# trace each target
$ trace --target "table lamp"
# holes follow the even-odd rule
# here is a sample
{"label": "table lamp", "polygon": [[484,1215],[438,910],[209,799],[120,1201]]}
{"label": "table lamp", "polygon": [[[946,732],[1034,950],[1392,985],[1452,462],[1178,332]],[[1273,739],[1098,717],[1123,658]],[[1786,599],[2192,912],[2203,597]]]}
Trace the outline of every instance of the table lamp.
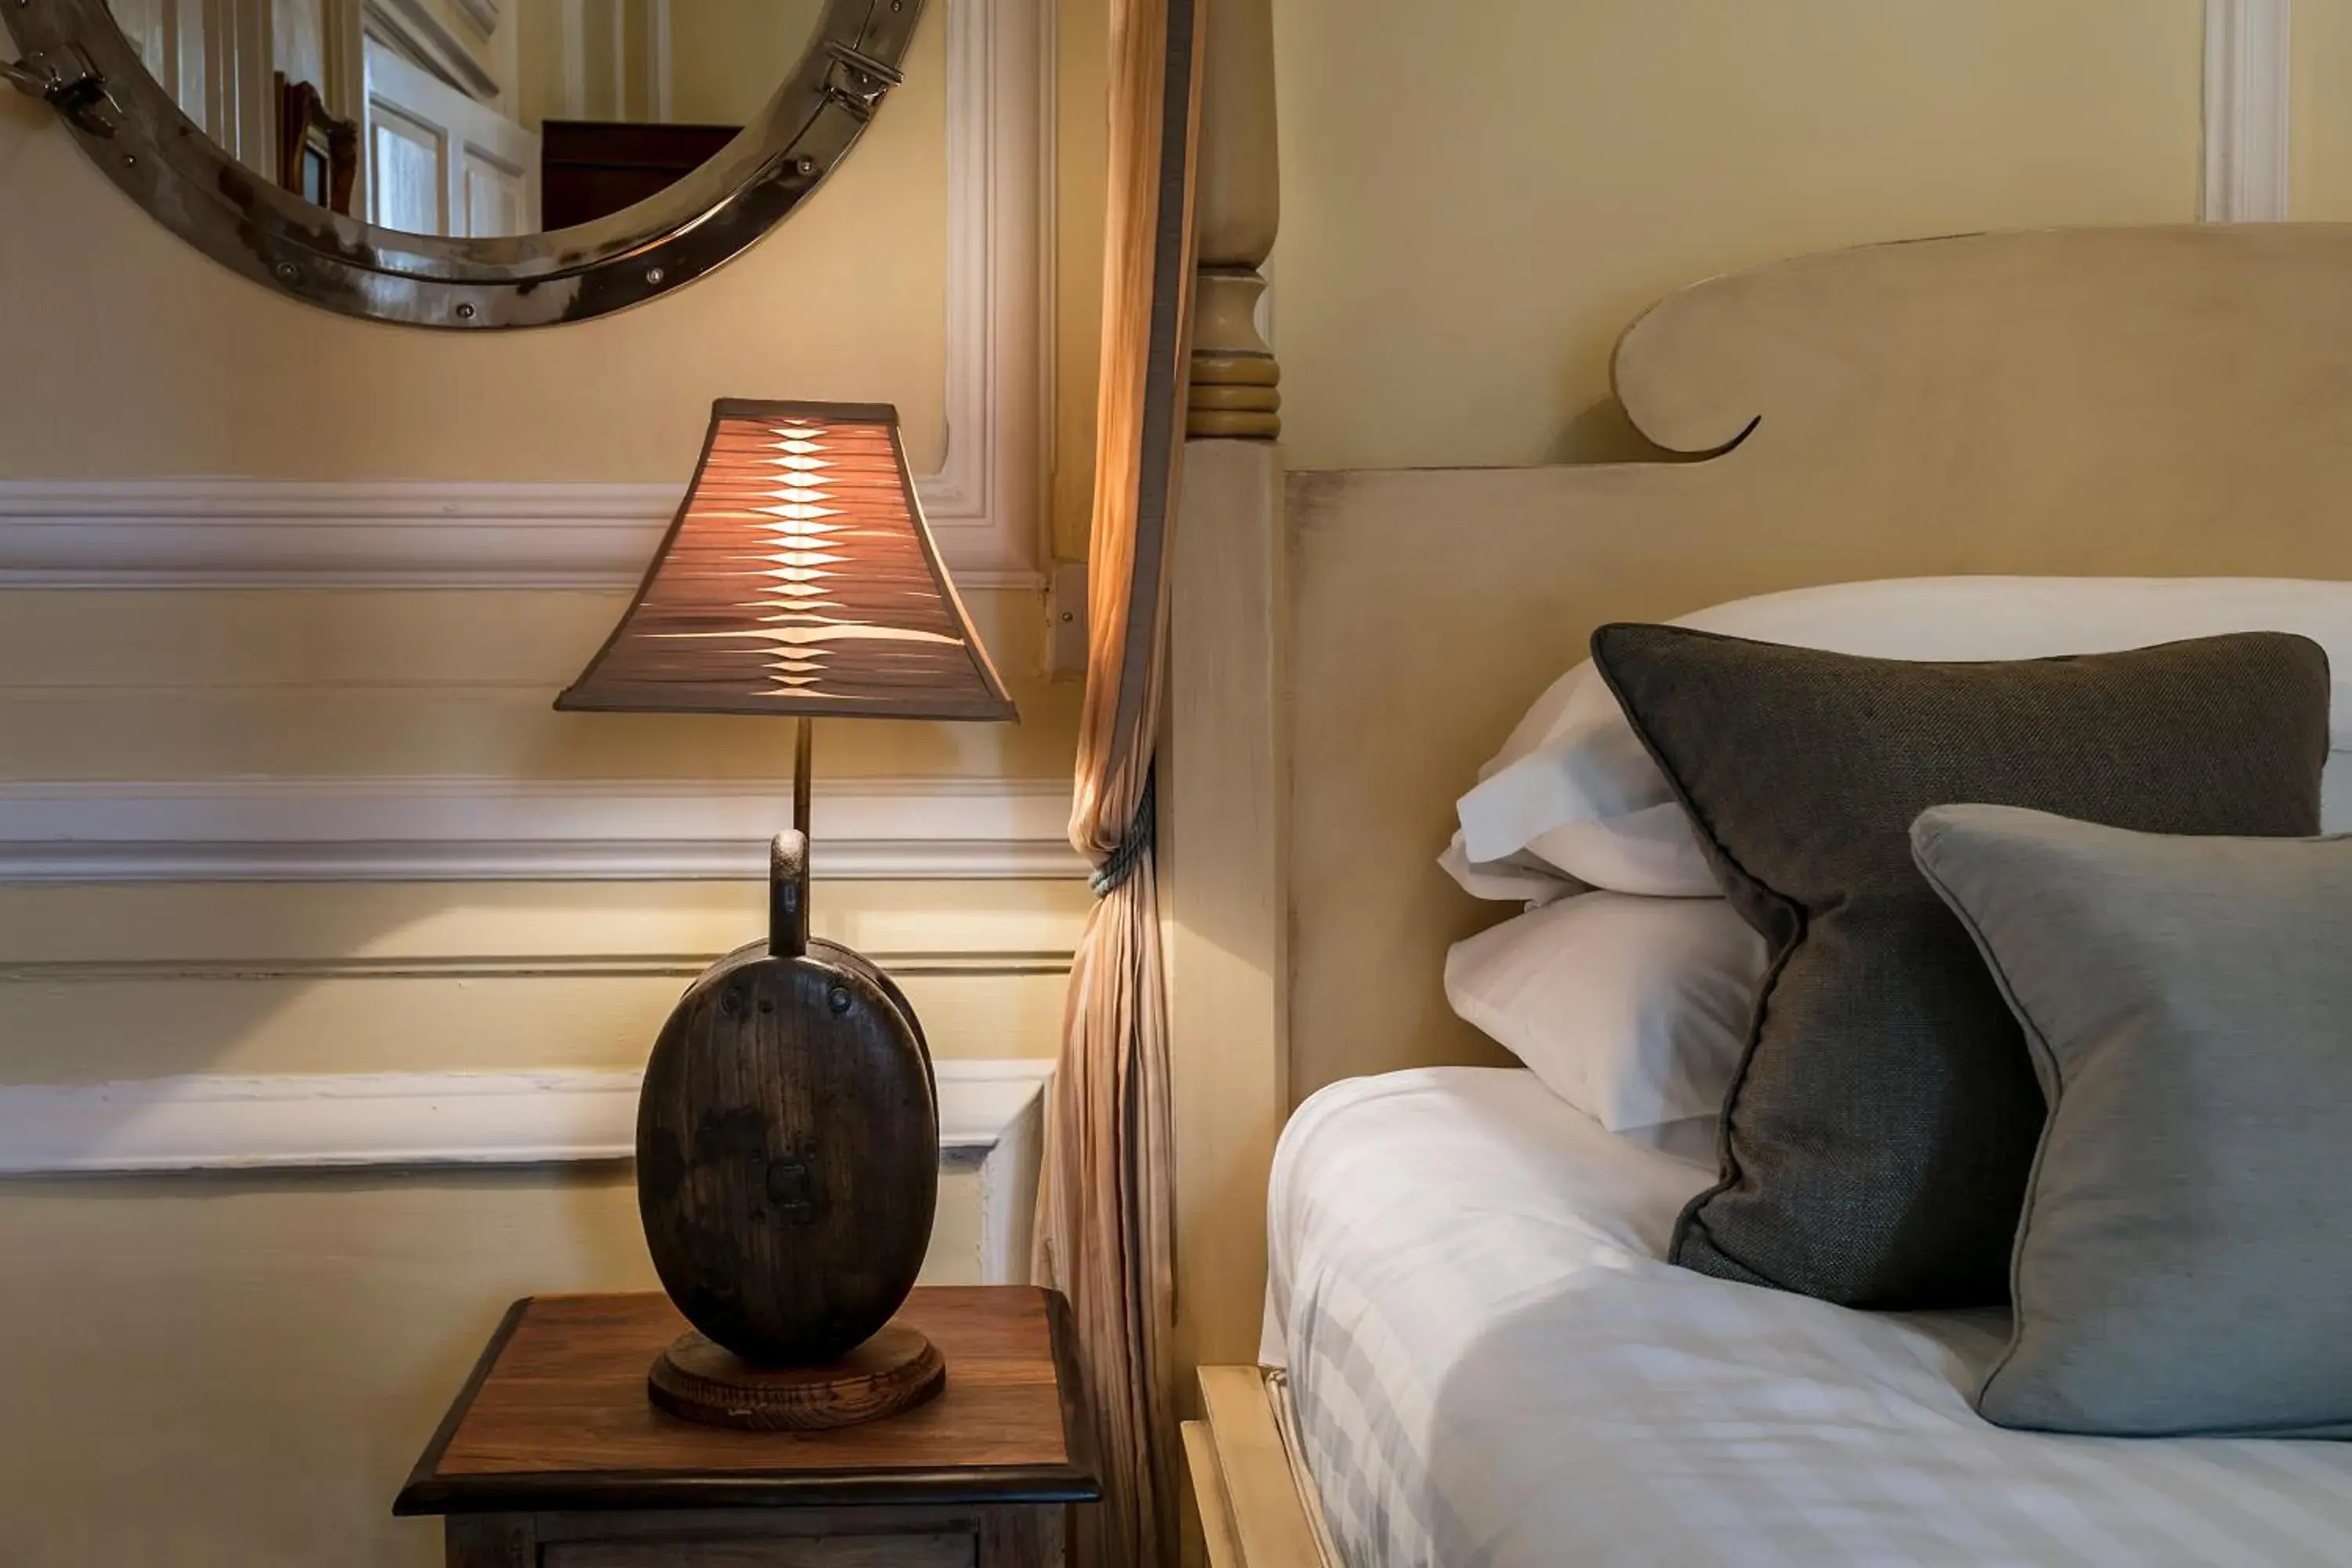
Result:
{"label": "table lamp", "polygon": [[656,1041],[641,1091],[635,1144],[640,1218],[661,1283],[693,1329],[662,1352],[648,1373],[649,1396],[670,1413],[710,1424],[774,1429],[836,1426],[907,1409],[943,1386],[945,1364],[919,1331],[894,1321],[928,1251],[939,1180],[936,1086],[925,1041],[908,999],[880,969],[851,950],[808,934],[812,717],[1003,721],[1017,714],[940,560],[908,469],[895,409],[887,405],[719,400],[692,485],[634,601],[588,668],[556,701],[558,710],[770,714],[797,719],[792,827],[771,846],[767,939],[728,953],[689,986]]}

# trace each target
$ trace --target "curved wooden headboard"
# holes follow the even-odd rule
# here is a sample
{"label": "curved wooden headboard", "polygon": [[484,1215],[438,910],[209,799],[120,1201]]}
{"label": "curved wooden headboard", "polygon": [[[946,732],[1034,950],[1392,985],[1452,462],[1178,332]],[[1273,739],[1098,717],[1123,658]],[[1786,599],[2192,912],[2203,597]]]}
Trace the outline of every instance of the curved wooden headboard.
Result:
{"label": "curved wooden headboard", "polygon": [[1581,658],[1591,628],[1607,620],[1667,617],[1727,599],[1798,585],[1887,576],[1967,573],[2352,576],[2352,226],[2248,226],[1976,235],[1814,256],[1699,284],[1668,297],[1626,331],[1614,367],[1620,398],[1652,441],[1704,460],[1586,468],[1301,473],[1289,479],[1287,712],[1290,1091],[1295,1100],[1333,1079],[1421,1063],[1502,1059],[1445,1007],[1439,981],[1446,945],[1509,911],[1466,899],[1433,863],[1453,828],[1453,802],[1543,686]]}

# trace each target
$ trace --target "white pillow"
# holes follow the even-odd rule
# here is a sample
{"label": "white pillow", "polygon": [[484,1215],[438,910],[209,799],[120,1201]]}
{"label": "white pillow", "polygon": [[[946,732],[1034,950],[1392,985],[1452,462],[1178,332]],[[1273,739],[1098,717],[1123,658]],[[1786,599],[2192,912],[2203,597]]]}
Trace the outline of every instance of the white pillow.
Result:
{"label": "white pillow", "polygon": [[1594,891],[1549,904],[1454,944],[1445,967],[1445,992],[1455,1013],[1506,1047],[1555,1093],[1615,1131],[1718,1114],[1744,1045],[1768,957],[1764,942],[1723,900],[1664,900]]}
{"label": "white pillow", "polygon": [[[2352,583],[2255,578],[2051,578],[1971,576],[1864,582],[1807,588],[1731,602],[1680,617],[1671,623],[1750,638],[1874,657],[1921,659],[2009,659],[2120,650],[2188,637],[2257,629],[2298,632],[2322,643],[2339,676],[2352,676]],[[1458,805],[1465,863],[1475,865],[1531,855],[1586,885],[1629,892],[1697,897],[1720,891],[1665,782],[1589,660],[1573,668],[1539,698]],[[2330,832],[2352,826],[2352,769],[2330,768],[2324,794],[2324,825]],[[2351,748],[2352,702],[2335,702],[2333,749]]]}
{"label": "white pillow", "polygon": [[1465,858],[1463,834],[1456,830],[1438,863],[1466,892],[1480,900],[1521,902],[1531,910],[1570,895],[1590,890],[1589,885],[1568,876],[1529,852],[1520,852],[1497,861],[1473,864]]}

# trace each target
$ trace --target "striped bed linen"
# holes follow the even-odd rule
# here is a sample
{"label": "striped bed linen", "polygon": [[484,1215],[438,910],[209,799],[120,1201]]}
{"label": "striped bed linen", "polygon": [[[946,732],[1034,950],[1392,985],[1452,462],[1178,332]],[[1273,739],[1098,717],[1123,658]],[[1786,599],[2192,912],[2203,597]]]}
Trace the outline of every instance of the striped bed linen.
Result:
{"label": "striped bed linen", "polygon": [[1611,1134],[1517,1069],[1430,1068],[1343,1082],[1309,1099],[1283,1134],[1270,1190],[1271,1259],[1265,1359],[1288,1370],[1298,1440],[1346,1568],[1524,1568],[1630,1564],[2352,1564],[2352,1443],[2082,1438],[2003,1431],[1976,1417],[1966,1394],[2006,1334],[2002,1313],[1871,1314],[1691,1274],[1661,1261],[1678,1209],[1713,1178],[1706,1168]]}

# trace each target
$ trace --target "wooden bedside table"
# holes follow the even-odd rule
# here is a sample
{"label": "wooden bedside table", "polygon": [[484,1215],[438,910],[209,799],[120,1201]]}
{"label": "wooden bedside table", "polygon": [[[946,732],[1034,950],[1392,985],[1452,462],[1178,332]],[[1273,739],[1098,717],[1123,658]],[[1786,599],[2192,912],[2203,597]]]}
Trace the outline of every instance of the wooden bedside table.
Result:
{"label": "wooden bedside table", "polygon": [[930,1338],[947,1359],[947,1387],[930,1402],[880,1422],[816,1433],[740,1432],[686,1423],[656,1410],[646,1396],[646,1374],[656,1353],[687,1326],[665,1297],[654,1293],[528,1298],[512,1307],[394,1504],[396,1515],[446,1514],[447,1568],[1041,1568],[1064,1563],[1064,1509],[1100,1496],[1091,1432],[1077,1400],[1066,1302],[1056,1293],[1032,1287],[918,1288],[898,1314]]}

